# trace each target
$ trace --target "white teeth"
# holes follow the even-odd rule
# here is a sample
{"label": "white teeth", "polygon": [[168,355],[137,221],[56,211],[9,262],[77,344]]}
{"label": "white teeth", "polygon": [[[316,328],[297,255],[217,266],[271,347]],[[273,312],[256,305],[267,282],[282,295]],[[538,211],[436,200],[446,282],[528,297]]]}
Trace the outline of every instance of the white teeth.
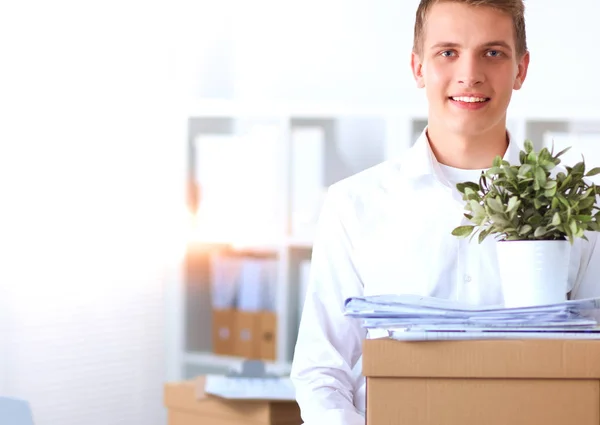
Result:
{"label": "white teeth", "polygon": [[452,97],[453,100],[458,101],[470,103],[480,102],[484,102],[488,99],[484,98],[474,97],[466,97],[460,96],[462,97]]}

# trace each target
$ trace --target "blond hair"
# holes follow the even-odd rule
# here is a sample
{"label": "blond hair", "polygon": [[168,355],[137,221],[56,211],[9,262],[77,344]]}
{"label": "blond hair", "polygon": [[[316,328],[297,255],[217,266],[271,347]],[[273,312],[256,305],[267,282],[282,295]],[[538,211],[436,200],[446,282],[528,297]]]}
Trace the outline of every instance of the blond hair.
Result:
{"label": "blond hair", "polygon": [[427,14],[431,7],[435,4],[444,1],[450,1],[471,6],[487,6],[506,13],[512,17],[514,29],[515,40],[515,44],[517,55],[522,56],[527,52],[526,30],[525,26],[524,11],[525,8],[523,0],[421,0],[416,13],[416,17],[414,29],[414,38],[413,51],[418,54],[421,53],[423,46],[424,31]]}

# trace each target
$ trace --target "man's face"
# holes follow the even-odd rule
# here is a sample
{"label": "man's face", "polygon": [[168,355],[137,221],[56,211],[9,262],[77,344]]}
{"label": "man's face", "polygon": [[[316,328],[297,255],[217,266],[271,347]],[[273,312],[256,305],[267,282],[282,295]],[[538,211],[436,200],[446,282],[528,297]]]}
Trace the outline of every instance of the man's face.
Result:
{"label": "man's face", "polygon": [[475,7],[448,1],[434,4],[427,14],[421,53],[417,55],[413,53],[412,68],[418,86],[425,89],[429,104],[429,121],[440,128],[464,136],[476,136],[500,126],[504,127],[506,112],[513,90],[519,90],[525,78],[529,59],[529,54],[519,57],[516,52],[512,18],[508,15],[489,7]]}

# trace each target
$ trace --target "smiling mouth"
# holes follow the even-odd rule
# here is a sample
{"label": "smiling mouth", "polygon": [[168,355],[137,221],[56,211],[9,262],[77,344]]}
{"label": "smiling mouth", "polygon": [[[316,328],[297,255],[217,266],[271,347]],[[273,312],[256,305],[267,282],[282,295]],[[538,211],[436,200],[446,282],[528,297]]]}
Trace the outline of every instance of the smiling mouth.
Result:
{"label": "smiling mouth", "polygon": [[469,103],[483,103],[487,102],[492,99],[491,98],[485,97],[478,97],[458,96],[452,96],[448,99],[458,102]]}

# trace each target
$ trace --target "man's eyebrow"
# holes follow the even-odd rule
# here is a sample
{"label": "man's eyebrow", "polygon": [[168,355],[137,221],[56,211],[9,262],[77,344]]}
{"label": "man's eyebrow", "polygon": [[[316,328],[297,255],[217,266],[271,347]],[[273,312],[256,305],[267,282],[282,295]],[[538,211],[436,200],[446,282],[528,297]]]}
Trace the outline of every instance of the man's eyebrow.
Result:
{"label": "man's eyebrow", "polygon": [[492,41],[484,44],[483,47],[502,47],[507,49],[510,50],[512,49],[510,45],[504,41],[499,40],[497,41]]}
{"label": "man's eyebrow", "polygon": [[[485,43],[481,46],[485,48],[494,47],[502,47],[511,50],[511,46],[504,41],[498,40],[496,41],[491,41]],[[455,42],[439,42],[434,44],[430,47],[431,49],[448,48],[455,48],[460,47],[460,44]]]}
{"label": "man's eyebrow", "polygon": [[451,42],[440,42],[436,43],[430,47],[431,49],[446,48],[453,48],[460,47],[460,45],[459,43]]}

